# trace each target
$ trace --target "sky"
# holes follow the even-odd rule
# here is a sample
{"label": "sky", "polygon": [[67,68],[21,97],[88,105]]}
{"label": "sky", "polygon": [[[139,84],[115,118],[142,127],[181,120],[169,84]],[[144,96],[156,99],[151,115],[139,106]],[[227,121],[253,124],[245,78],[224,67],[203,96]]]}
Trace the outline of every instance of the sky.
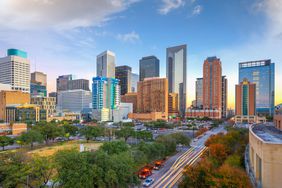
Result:
{"label": "sky", "polygon": [[31,71],[40,71],[46,73],[48,77],[48,92],[55,91],[57,76],[67,74],[73,74],[78,78],[90,79],[96,75],[96,56],[106,50],[112,50],[116,55],[116,65],[128,65],[132,67],[134,73],[138,73],[139,61],[143,56],[154,55],[160,59],[160,69],[162,78],[166,76],[166,48],[177,45],[184,44],[188,45],[187,74],[188,99],[189,105],[195,98],[195,79],[202,76],[202,68],[204,60],[210,56],[216,56],[221,59],[222,63],[223,74],[227,76],[228,82],[228,106],[234,108],[235,85],[238,81],[238,62],[265,59],[270,59],[276,64],[275,93],[275,104],[282,103],[282,0],[79,0],[0,0],[0,57],[5,57],[7,48],[16,48],[26,51],[31,62]]}

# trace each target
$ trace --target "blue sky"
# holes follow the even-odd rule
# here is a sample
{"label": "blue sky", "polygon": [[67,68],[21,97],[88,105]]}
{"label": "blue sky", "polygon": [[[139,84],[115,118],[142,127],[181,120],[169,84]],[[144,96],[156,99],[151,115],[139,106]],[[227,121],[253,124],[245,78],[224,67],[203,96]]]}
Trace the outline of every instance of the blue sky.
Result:
{"label": "blue sky", "polygon": [[282,68],[282,0],[276,0],[84,0],[80,1],[68,0],[0,0],[0,56],[5,56],[6,48],[18,48],[27,51],[32,65],[32,72],[35,68],[48,74],[48,87],[49,91],[55,90],[55,78],[59,75],[72,73],[78,77],[90,79],[95,76],[96,64],[96,55],[107,49],[116,53],[116,65],[122,65],[126,64],[133,67],[133,71],[138,73],[138,61],[142,56],[155,55],[161,60],[161,75],[165,77],[165,51],[167,47],[182,44],[188,44],[188,102],[194,99],[194,91],[195,79],[202,76],[202,64],[206,57],[215,55],[222,59],[223,72],[229,80],[229,107],[234,105],[234,87],[238,80],[238,62],[252,60],[271,58],[276,64],[276,103],[282,102],[281,98],[282,92],[282,77],[278,73]]}

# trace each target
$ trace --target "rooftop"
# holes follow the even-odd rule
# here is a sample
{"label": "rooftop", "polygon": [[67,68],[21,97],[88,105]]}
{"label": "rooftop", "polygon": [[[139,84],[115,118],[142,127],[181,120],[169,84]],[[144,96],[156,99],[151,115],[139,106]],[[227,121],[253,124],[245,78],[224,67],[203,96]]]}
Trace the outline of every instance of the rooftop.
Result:
{"label": "rooftop", "polygon": [[266,142],[277,143],[282,144],[282,131],[278,129],[271,125],[267,125],[259,124],[257,125],[255,125],[251,128],[254,133],[255,134],[264,141]]}

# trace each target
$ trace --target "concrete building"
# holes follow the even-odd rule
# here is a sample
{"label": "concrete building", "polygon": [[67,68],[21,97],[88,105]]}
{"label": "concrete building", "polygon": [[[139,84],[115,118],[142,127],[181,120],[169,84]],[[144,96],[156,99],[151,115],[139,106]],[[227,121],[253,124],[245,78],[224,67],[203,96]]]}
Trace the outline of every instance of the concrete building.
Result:
{"label": "concrete building", "polygon": [[282,104],[278,105],[275,107],[275,112],[273,120],[274,124],[276,127],[278,129],[282,131]]}
{"label": "concrete building", "polygon": [[28,93],[30,92],[30,63],[28,59],[27,58],[27,53],[23,51],[15,49],[8,49],[7,52],[7,57],[0,58],[0,83],[4,84],[8,84],[11,85],[12,90],[20,91]]}
{"label": "concrete building", "polygon": [[239,63],[239,82],[242,82],[245,78],[247,79],[252,83],[256,84],[256,111],[258,115],[262,115],[264,116],[268,115],[272,116],[274,111],[275,87],[275,64],[271,62],[270,58],[266,60],[262,60],[246,62]]}
{"label": "concrete building", "polygon": [[110,117],[110,112],[111,112],[109,108],[104,108],[100,109],[93,109],[93,118],[97,120],[98,121],[104,122],[109,121],[113,120],[112,119],[112,117]]}
{"label": "concrete building", "polygon": [[7,123],[0,123],[0,136],[9,135],[18,136],[27,131],[27,124],[25,123],[11,123],[13,124]]}
{"label": "concrete building", "polygon": [[179,97],[179,108],[180,114],[184,116],[186,109],[187,103],[186,99],[187,85],[186,86],[187,78],[187,46],[185,45],[181,45],[179,46],[171,47],[166,49],[166,77],[168,78],[169,92],[170,93],[178,93]]}
{"label": "concrete building", "polygon": [[137,93],[128,93],[126,94],[121,96],[121,102],[124,103],[132,103],[133,105],[133,113],[136,113],[137,111]]}
{"label": "concrete building", "polygon": [[36,71],[32,73],[31,74],[31,82],[34,83],[39,83],[44,86],[47,87],[47,75],[41,72]]}
{"label": "concrete building", "polygon": [[246,169],[255,187],[272,188],[280,188],[282,184],[282,180],[281,176],[282,172],[282,130],[277,129],[273,126],[266,126],[262,124],[258,124],[250,126],[249,131],[249,147],[246,154]]}
{"label": "concrete building", "polygon": [[227,118],[227,112],[228,96],[228,82],[226,76],[222,76],[222,98],[221,102],[222,100],[222,105],[221,109],[222,113],[222,118]]}
{"label": "concrete building", "polygon": [[62,91],[58,93],[57,100],[57,108],[58,112],[70,112],[79,113],[81,112],[83,108],[89,108],[91,103],[92,102],[91,97],[92,96],[90,91],[88,91],[80,89],[81,90],[72,90]]}
{"label": "concrete building", "polygon": [[120,87],[121,95],[123,95],[127,93],[131,92],[131,84],[132,68],[128,66],[117,66],[115,69],[115,78],[119,80],[120,81],[119,83]]}
{"label": "concrete building", "polygon": [[97,77],[115,78],[115,54],[112,52],[107,50],[97,56],[97,66],[96,73]]}
{"label": "concrete building", "polygon": [[6,107],[10,105],[18,105],[29,104],[30,102],[30,95],[29,93],[25,93],[20,91],[0,91],[0,120],[6,120]]}
{"label": "concrete building", "polygon": [[0,91],[11,91],[12,90],[12,86],[8,84],[4,84],[0,83]]}
{"label": "concrete building", "polygon": [[197,78],[196,83],[196,107],[199,109],[203,109],[203,78]]}
{"label": "concrete building", "polygon": [[129,113],[128,116],[129,119],[135,119],[140,121],[147,122],[161,120],[167,121],[168,118],[167,113],[159,112],[152,112],[148,113]]}
{"label": "concrete building", "polygon": [[168,96],[168,112],[169,116],[177,116],[179,112],[178,107],[178,94],[176,93],[169,93]]}
{"label": "concrete building", "polygon": [[90,91],[89,86],[89,80],[83,79],[74,79],[74,76],[72,75],[62,75],[57,78],[57,93],[61,91],[74,90],[79,90],[79,89],[83,90]]}
{"label": "concrete building", "polygon": [[46,110],[47,114],[48,117],[54,115],[56,111],[56,98],[54,97],[35,97],[31,98],[31,104],[35,104],[39,106],[40,108],[41,109]]}
{"label": "concrete building", "polygon": [[153,56],[148,56],[146,57],[141,57],[143,58],[139,60],[139,81],[143,81],[146,78],[159,77],[160,73],[159,68],[159,59],[157,57]]}
{"label": "concrete building", "polygon": [[134,73],[132,73],[131,76],[131,92],[137,92],[137,84],[139,80],[139,75]]}
{"label": "concrete building", "polygon": [[133,104],[131,103],[120,103],[120,104],[118,108],[113,110],[113,122],[120,122],[124,120],[128,119],[128,114],[133,113]]}
{"label": "concrete building", "polygon": [[73,75],[61,75],[63,76],[59,76],[56,80],[56,91],[57,93],[61,91],[65,91],[68,90],[69,81],[73,79]]}

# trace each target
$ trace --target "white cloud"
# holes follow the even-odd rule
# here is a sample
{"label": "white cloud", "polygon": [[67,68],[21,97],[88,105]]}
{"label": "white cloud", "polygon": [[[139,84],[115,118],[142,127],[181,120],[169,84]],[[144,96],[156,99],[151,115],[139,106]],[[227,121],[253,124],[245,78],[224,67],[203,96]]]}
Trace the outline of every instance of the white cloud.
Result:
{"label": "white cloud", "polygon": [[158,10],[160,14],[166,15],[167,14],[171,11],[175,9],[179,8],[185,5],[185,1],[183,0],[162,0],[162,5],[160,9]]}
{"label": "white cloud", "polygon": [[198,6],[195,6],[192,12],[193,15],[198,15],[202,12],[203,8],[201,5],[196,5]]}
{"label": "white cloud", "polygon": [[140,38],[139,34],[134,31],[132,31],[132,32],[124,34],[118,34],[116,38],[121,41],[123,42],[134,43],[140,40]]}
{"label": "white cloud", "polygon": [[84,1],[76,0],[0,0],[0,25],[7,28],[23,30],[24,29],[31,29],[44,28],[49,27],[57,29],[71,29],[76,27],[80,27],[97,26],[110,19],[113,14],[120,12],[124,10],[130,5],[138,1],[139,0],[82,0]]}

